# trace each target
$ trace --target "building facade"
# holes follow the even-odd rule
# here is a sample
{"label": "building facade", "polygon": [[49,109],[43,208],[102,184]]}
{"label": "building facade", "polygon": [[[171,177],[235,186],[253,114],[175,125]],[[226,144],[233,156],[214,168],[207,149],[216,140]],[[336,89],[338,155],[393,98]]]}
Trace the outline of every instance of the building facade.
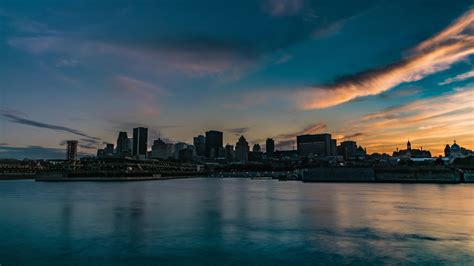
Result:
{"label": "building facade", "polygon": [[205,141],[205,157],[208,158],[215,159],[213,158],[218,158],[223,156],[223,133],[219,131],[208,131],[206,132]]}
{"label": "building facade", "polygon": [[69,161],[73,162],[77,160],[77,153],[78,141],[74,140],[71,140],[67,141],[66,159],[68,161]]}
{"label": "building facade", "polygon": [[147,150],[148,128],[143,127],[133,128],[133,147],[132,154],[136,157],[140,159],[144,159],[146,158]]}
{"label": "building facade", "polygon": [[120,131],[117,140],[116,149],[116,153],[123,156],[126,156],[130,154],[129,143],[129,139],[127,133],[122,131],[121,133]]}
{"label": "building facade", "polygon": [[249,145],[244,136],[241,136],[236,144],[235,149],[235,160],[241,162],[247,162],[248,160],[249,149]]}
{"label": "building facade", "polygon": [[333,156],[337,155],[336,146],[336,141],[331,138],[331,134],[324,133],[326,134],[310,134],[297,136],[297,148],[299,156],[310,156],[308,155],[325,157],[328,156]]}
{"label": "building facade", "polygon": [[273,139],[271,138],[267,138],[266,143],[266,152],[268,156],[274,155],[273,154],[275,150],[275,143]]}
{"label": "building facade", "polygon": [[202,135],[197,135],[199,136],[195,137],[194,136],[193,143],[195,147],[196,156],[201,156],[199,157],[205,156],[206,146],[206,137]]}

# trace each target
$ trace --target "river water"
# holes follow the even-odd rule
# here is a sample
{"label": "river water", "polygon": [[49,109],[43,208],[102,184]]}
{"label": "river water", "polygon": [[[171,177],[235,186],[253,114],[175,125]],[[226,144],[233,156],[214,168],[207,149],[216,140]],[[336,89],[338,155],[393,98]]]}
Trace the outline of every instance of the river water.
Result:
{"label": "river water", "polygon": [[95,183],[89,182],[47,183],[28,181],[0,181],[0,262],[1,266],[14,265],[291,265],[368,264],[474,264],[474,185],[388,184],[350,184],[283,182],[270,180],[260,181],[245,179],[196,179],[160,181]]}

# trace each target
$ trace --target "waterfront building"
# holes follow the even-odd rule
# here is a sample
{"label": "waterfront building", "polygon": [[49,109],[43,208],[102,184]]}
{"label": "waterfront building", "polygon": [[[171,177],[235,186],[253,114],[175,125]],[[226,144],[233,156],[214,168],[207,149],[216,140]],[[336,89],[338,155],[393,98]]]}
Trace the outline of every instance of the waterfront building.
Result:
{"label": "waterfront building", "polygon": [[116,153],[120,155],[125,156],[129,154],[130,152],[129,143],[129,139],[127,133],[128,132],[120,131],[117,140],[116,149]]}
{"label": "waterfront building", "polygon": [[205,142],[205,157],[208,158],[215,159],[213,158],[218,158],[223,156],[223,133],[219,131],[210,130],[212,131],[206,131]]}
{"label": "waterfront building", "polygon": [[338,147],[338,155],[343,156],[343,159],[346,160],[353,159],[357,149],[357,145],[355,141],[343,141]]}
{"label": "waterfront building", "polygon": [[331,139],[331,134],[326,133],[324,134],[310,134],[297,136],[297,148],[299,156],[310,156],[308,155],[325,157],[328,156],[333,156],[337,155],[336,146],[335,148],[336,143],[335,140]]}
{"label": "waterfront building", "polygon": [[140,127],[138,127],[133,129],[133,147],[132,154],[136,157],[140,159],[144,159],[146,158],[147,148],[148,128]]}
{"label": "waterfront building", "polygon": [[66,159],[67,161],[71,161],[72,162],[77,160],[77,153],[78,141],[74,140],[68,140],[67,142]]}
{"label": "waterfront building", "polygon": [[472,150],[468,149],[462,147],[456,143],[456,140],[454,140],[454,143],[450,146],[449,151],[449,158],[451,158],[453,160],[457,158],[464,158],[470,156],[474,156],[474,152]]}
{"label": "waterfront building", "polygon": [[272,156],[275,150],[275,143],[273,139],[271,138],[267,138],[266,143],[266,150],[267,156]]}
{"label": "waterfront building", "polygon": [[413,158],[431,158],[431,152],[427,150],[423,150],[421,146],[420,149],[412,149],[411,143],[408,139],[406,146],[406,149],[402,150],[397,150],[393,152],[392,156],[395,157],[408,159]]}
{"label": "waterfront building", "polygon": [[201,157],[205,155],[206,145],[206,137],[202,135],[197,135],[199,136],[195,137],[194,136],[193,143],[195,147],[196,156],[200,156]]}
{"label": "waterfront building", "polygon": [[244,136],[241,136],[236,144],[235,149],[235,160],[237,161],[244,162],[248,161],[249,147],[249,145]]}

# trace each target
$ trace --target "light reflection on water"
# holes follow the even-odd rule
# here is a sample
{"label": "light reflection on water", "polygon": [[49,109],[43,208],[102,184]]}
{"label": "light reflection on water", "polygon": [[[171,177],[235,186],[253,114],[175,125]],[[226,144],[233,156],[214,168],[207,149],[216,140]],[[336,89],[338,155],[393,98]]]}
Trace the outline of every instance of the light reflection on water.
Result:
{"label": "light reflection on water", "polygon": [[256,181],[245,179],[189,179],[163,181],[110,183],[43,183],[27,181],[6,181],[0,183],[0,265],[73,265],[77,264],[98,265],[215,264],[312,264],[347,263],[360,264],[401,263],[470,264],[474,262],[474,185],[384,184],[345,184]]}

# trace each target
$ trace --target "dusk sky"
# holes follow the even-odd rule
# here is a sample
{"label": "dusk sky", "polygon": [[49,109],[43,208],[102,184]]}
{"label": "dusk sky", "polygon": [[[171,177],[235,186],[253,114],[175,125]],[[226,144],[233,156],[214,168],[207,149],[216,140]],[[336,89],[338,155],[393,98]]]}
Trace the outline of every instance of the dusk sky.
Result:
{"label": "dusk sky", "polygon": [[263,145],[267,137],[275,138],[278,149],[290,149],[296,135],[310,133],[331,133],[339,142],[348,139],[355,140],[370,152],[391,152],[397,148],[404,148],[408,138],[416,148],[430,149],[435,156],[455,140],[463,147],[474,149],[474,2],[461,0],[449,1],[312,1],[306,0],[201,1],[181,0],[157,1],[54,1],[0,0],[0,157],[63,158],[65,140],[79,139],[81,153],[93,154],[107,142],[115,143],[119,131],[127,131],[130,137],[134,126],[146,126],[150,129],[149,144],[159,136],[167,141],[192,143],[192,137],[211,129],[224,131],[224,143],[234,144],[241,134],[252,144],[259,143]]}

